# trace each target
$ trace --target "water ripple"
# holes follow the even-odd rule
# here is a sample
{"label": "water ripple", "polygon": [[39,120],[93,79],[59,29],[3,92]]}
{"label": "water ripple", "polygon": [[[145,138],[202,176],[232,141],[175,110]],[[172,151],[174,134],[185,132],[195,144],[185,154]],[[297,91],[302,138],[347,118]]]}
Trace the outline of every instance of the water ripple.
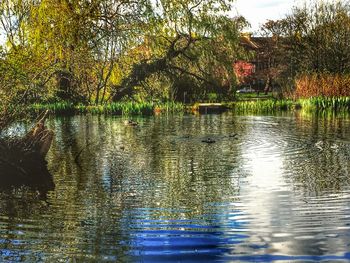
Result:
{"label": "water ripple", "polygon": [[[48,157],[49,167],[53,174],[56,186],[55,190],[43,196],[29,189],[19,189],[0,193],[0,262],[233,262],[290,262],[349,261],[350,231],[350,121],[344,118],[324,119],[313,116],[304,117],[294,113],[281,116],[235,116],[231,114],[195,116],[162,116],[136,119],[140,124],[136,129],[123,125],[123,119],[118,117],[84,116],[51,120],[50,124],[56,130],[56,137]],[[201,141],[206,138],[212,138],[216,143],[206,144]],[[81,152],[78,162],[74,157]]]}

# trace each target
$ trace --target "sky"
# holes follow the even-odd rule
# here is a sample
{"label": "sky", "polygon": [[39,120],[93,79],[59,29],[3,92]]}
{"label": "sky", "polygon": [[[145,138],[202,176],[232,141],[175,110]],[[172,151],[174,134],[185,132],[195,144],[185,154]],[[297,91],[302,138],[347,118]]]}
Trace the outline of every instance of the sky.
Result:
{"label": "sky", "polygon": [[252,32],[256,32],[265,21],[269,19],[275,20],[283,17],[283,16],[291,11],[292,7],[296,5],[299,2],[295,0],[237,0],[235,7],[235,12],[238,12],[238,14],[243,15],[250,23],[252,27],[251,30]]}

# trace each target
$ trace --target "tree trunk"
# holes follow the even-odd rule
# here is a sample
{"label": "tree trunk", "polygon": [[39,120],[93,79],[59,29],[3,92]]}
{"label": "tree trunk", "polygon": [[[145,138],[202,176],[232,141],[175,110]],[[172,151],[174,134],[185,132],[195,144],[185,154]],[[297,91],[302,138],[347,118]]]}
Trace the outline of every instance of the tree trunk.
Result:
{"label": "tree trunk", "polygon": [[30,131],[27,135],[22,138],[8,139],[4,139],[0,140],[0,187],[2,188],[15,187],[25,185],[46,190],[53,189],[54,185],[52,177],[47,168],[47,164],[45,158],[50,148],[54,135],[53,131],[50,130],[45,127],[45,119],[47,118],[48,112],[46,112],[43,116]]}

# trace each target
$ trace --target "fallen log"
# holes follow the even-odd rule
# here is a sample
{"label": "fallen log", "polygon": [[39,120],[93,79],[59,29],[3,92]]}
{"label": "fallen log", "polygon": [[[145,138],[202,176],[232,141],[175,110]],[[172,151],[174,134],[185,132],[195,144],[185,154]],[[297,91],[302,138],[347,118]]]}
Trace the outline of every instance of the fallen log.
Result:
{"label": "fallen log", "polygon": [[46,128],[45,123],[49,112],[45,112],[41,118],[29,132],[23,138],[5,138],[0,140],[0,187],[15,187],[24,185],[48,189],[52,189],[54,186],[53,179],[47,168],[47,163],[45,158],[50,148],[54,135],[53,131]]}

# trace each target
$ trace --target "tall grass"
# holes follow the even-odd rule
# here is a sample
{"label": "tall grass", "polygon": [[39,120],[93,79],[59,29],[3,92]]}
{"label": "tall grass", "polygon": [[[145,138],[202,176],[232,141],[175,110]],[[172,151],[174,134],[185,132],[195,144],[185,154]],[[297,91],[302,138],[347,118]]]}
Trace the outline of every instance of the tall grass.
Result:
{"label": "tall grass", "polygon": [[277,111],[296,110],[301,109],[309,111],[315,111],[322,112],[320,111],[339,112],[350,112],[350,97],[313,97],[305,99],[306,98],[293,100],[289,99],[275,100],[272,99],[268,100],[246,101],[239,101],[233,104],[233,108],[236,112],[255,113],[268,113]]}
{"label": "tall grass", "polygon": [[267,113],[277,111],[281,111],[290,110],[294,108],[295,108],[295,103],[291,100],[278,100],[271,99],[267,100],[245,101],[239,101],[235,103],[233,107],[236,112],[247,113],[245,112],[254,113]]}
{"label": "tall grass", "polygon": [[163,103],[147,102],[115,102],[107,104],[99,105],[86,105],[80,104],[74,105],[73,103],[65,102],[59,102],[61,103],[43,104],[34,104],[30,106],[30,111],[36,114],[41,112],[45,110],[49,110],[52,113],[60,115],[83,113],[97,114],[120,115],[150,115],[154,113],[169,112],[180,112],[184,111],[184,106],[182,103],[172,102]]}
{"label": "tall grass", "polygon": [[53,113],[58,114],[71,114],[75,113],[75,107],[73,103],[69,102],[56,102],[58,103],[46,104],[39,104],[41,103],[32,104],[29,108],[30,111],[34,113],[39,113],[45,110],[48,110]]}
{"label": "tall grass", "polygon": [[295,81],[295,89],[293,93],[285,95],[288,97],[293,98],[300,107],[306,110],[315,111],[333,111],[337,112],[350,111],[350,74],[341,74],[319,73],[315,73],[311,74],[304,74],[297,77]]}
{"label": "tall grass", "polygon": [[302,108],[305,109],[309,110],[326,111],[335,111],[339,112],[344,111],[350,111],[350,97],[310,97],[312,98],[304,99],[299,99],[298,101]]}
{"label": "tall grass", "polygon": [[[60,103],[46,104],[35,104],[31,105],[29,111],[36,115],[45,110],[49,110],[51,113],[59,115],[78,114],[83,114],[87,113],[94,114],[119,115],[149,115],[162,113],[176,113],[188,111],[184,104],[175,102],[162,103],[148,102],[143,102],[139,103],[133,102],[117,102],[100,105],[84,105],[80,104],[74,105],[73,103],[65,102]],[[270,113],[278,111],[283,111],[299,109],[310,111],[322,111],[345,112],[350,112],[350,97],[309,97],[311,98],[289,99],[285,99],[279,100],[273,99],[245,101],[238,101],[223,104],[228,108],[232,108],[239,113]]]}

